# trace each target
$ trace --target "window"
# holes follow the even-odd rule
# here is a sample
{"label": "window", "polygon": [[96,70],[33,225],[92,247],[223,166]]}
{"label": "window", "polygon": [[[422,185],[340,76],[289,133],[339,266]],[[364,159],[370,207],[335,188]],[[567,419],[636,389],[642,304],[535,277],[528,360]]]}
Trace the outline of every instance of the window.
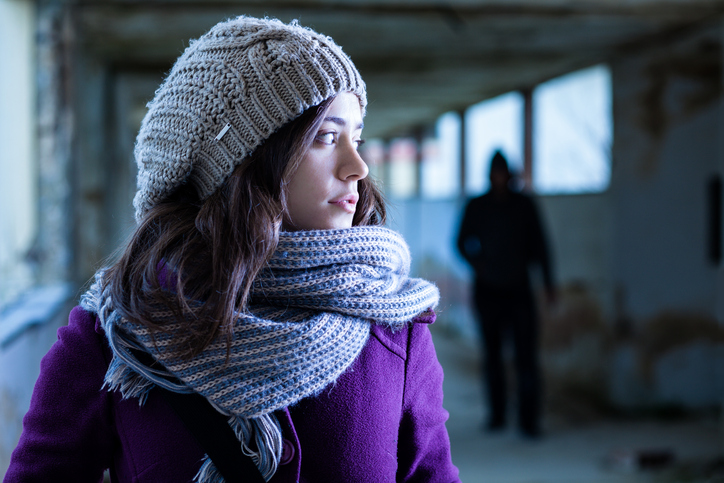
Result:
{"label": "window", "polygon": [[386,183],[387,193],[394,198],[404,199],[414,197],[417,193],[417,144],[413,138],[396,138],[390,142],[388,147],[389,151],[389,173]]}
{"label": "window", "polygon": [[385,147],[383,142],[379,139],[368,139],[360,148],[360,155],[366,163],[369,169],[369,176],[376,180],[384,186],[385,178],[384,168],[385,154]]}
{"label": "window", "polygon": [[34,58],[34,2],[0,0],[0,56],[3,60],[3,71],[13,75],[0,75],[0,143],[2,150],[0,157],[0,203],[4,208],[0,210],[0,309],[32,284],[32,273],[24,259],[33,241],[37,226],[35,184],[36,180],[34,122],[35,92]]}
{"label": "window", "polygon": [[533,155],[533,187],[536,192],[546,194],[597,192],[605,190],[610,182],[610,154],[612,138],[611,85],[610,72],[606,66],[600,65],[554,79],[537,87],[533,95],[534,128]]}
{"label": "window", "polygon": [[458,196],[460,181],[460,119],[458,113],[450,112],[439,117],[435,127],[435,137],[428,137],[423,140],[422,149],[421,195],[425,198],[433,199],[452,198]]}
{"label": "window", "polygon": [[[533,191],[542,194],[567,194],[600,192],[605,190],[610,182],[612,130],[611,96],[611,81],[609,69],[601,65],[562,76],[542,84],[533,91],[533,146],[532,173]],[[405,199],[417,196],[427,199],[455,198],[460,194],[460,137],[461,121],[458,113],[449,112],[438,117],[433,134],[423,138],[420,147],[414,138],[397,138],[386,144],[379,141],[368,141],[362,153],[372,173],[383,181],[387,194],[392,198]],[[463,189],[465,196],[476,196],[488,190],[490,161],[498,149],[504,154],[514,177],[523,175],[524,127],[524,97],[517,90],[471,106],[465,112],[465,180]],[[417,164],[419,148],[421,164]]]}

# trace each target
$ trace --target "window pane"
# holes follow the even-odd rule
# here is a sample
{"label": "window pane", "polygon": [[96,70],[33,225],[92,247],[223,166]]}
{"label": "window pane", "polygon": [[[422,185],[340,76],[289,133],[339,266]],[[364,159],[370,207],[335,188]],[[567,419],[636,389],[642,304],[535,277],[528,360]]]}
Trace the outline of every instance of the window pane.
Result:
{"label": "window pane", "polygon": [[456,197],[459,189],[460,165],[460,119],[456,113],[452,112],[441,115],[437,120],[434,138],[426,138],[423,142],[421,184],[421,191],[424,198],[434,199]]}
{"label": "window pane", "polygon": [[383,142],[378,139],[368,139],[360,148],[360,155],[369,167],[369,176],[373,178],[379,182],[381,187],[384,187],[385,182],[384,175],[384,154],[385,147]]}
{"label": "window pane", "polygon": [[507,158],[511,171],[515,173],[521,173],[523,165],[522,158],[522,133],[523,99],[519,92],[512,92],[471,106],[466,112],[466,195],[477,195],[487,190],[489,185],[488,172],[491,159],[496,150],[500,150]]}
{"label": "window pane", "polygon": [[540,193],[565,193],[600,192],[607,188],[610,178],[610,152],[612,135],[611,86],[610,72],[606,66],[601,65],[559,77],[541,85],[535,90],[533,98],[534,119],[533,182],[534,190]]}
{"label": "window pane", "polygon": [[415,196],[417,184],[416,158],[417,148],[415,140],[410,138],[399,138],[393,140],[389,146],[389,177],[386,181],[386,191],[391,197],[398,198],[409,198]]}
{"label": "window pane", "polygon": [[26,259],[26,255],[32,244],[37,231],[37,170],[35,162],[35,145],[36,83],[34,67],[35,37],[35,25],[34,2],[0,1],[0,57],[3,61],[3,73],[9,75],[0,75],[0,141],[3,151],[0,157],[0,202],[3,207],[0,211],[0,310],[34,282],[33,272]]}

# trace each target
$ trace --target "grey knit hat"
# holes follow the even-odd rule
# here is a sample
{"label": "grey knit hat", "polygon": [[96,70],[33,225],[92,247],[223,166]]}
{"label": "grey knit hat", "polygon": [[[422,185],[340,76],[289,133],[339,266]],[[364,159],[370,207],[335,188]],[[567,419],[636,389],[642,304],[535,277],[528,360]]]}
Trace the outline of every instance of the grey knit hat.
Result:
{"label": "grey knit hat", "polygon": [[287,24],[275,19],[260,19],[242,16],[218,24],[188,47],[177,61],[150,103],[137,138],[134,154],[138,166],[137,191],[134,200],[135,216],[138,221],[155,205],[184,183],[192,183],[201,198],[205,199],[218,189],[237,166],[274,132],[309,108],[339,93],[352,92],[358,96],[363,110],[366,105],[365,85],[353,63],[332,39],[294,23]]}

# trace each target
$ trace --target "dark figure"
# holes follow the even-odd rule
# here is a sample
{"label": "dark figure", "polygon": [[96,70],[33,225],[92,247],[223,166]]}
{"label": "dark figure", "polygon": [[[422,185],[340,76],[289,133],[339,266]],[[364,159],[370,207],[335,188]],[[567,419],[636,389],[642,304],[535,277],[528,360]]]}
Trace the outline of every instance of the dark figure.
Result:
{"label": "dark figure", "polygon": [[470,201],[466,207],[457,242],[459,250],[475,272],[474,301],[481,329],[485,383],[490,411],[486,428],[491,431],[502,430],[506,424],[506,384],[502,350],[504,339],[512,335],[517,379],[518,423],[523,436],[536,437],[540,435],[541,384],[539,370],[539,335],[537,309],[530,282],[529,265],[536,263],[541,266],[548,301],[553,302],[555,295],[547,247],[541,223],[532,199],[525,195],[511,190],[509,184],[511,177],[506,159],[500,152],[496,152],[491,162],[490,175],[491,186],[489,192]]}

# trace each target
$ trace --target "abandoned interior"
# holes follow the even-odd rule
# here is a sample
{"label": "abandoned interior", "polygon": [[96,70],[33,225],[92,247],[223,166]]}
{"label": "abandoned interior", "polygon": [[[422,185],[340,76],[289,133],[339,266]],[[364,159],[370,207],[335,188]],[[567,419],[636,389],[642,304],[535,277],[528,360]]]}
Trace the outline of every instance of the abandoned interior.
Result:
{"label": "abandoned interior", "polygon": [[[5,59],[0,82],[0,143],[5,147],[0,155],[0,338],[0,475],[19,436],[40,362],[85,284],[134,226],[131,200],[136,187],[132,145],[149,99],[188,42],[222,19],[242,14],[294,20],[332,37],[355,62],[366,82],[369,100],[364,135],[377,150],[363,153],[385,190],[391,209],[390,226],[402,232],[412,249],[414,274],[435,281],[443,296],[435,332],[474,353],[477,334],[469,296],[472,273],[454,247],[464,202],[481,193],[470,180],[484,171],[488,159],[470,160],[471,137],[484,139],[487,133],[466,129],[470,107],[509,95],[515,96],[518,144],[513,156],[523,188],[535,197],[547,229],[560,296],[555,310],[543,311],[543,360],[548,405],[606,417],[625,415],[717,415],[724,406],[724,285],[721,178],[724,173],[724,107],[722,100],[724,49],[724,2],[718,0],[233,0],[0,0],[0,58]],[[538,122],[536,91],[559,78],[593,69],[605,73],[611,138],[599,150],[604,160],[605,182],[595,189],[546,191],[535,187],[539,161],[536,136],[547,127]],[[448,170],[450,187],[443,195],[427,196],[424,179],[429,147],[439,134],[440,118],[446,115],[456,118],[454,158]],[[393,147],[404,141],[408,160],[396,160]],[[409,187],[395,191],[395,183]]]}

